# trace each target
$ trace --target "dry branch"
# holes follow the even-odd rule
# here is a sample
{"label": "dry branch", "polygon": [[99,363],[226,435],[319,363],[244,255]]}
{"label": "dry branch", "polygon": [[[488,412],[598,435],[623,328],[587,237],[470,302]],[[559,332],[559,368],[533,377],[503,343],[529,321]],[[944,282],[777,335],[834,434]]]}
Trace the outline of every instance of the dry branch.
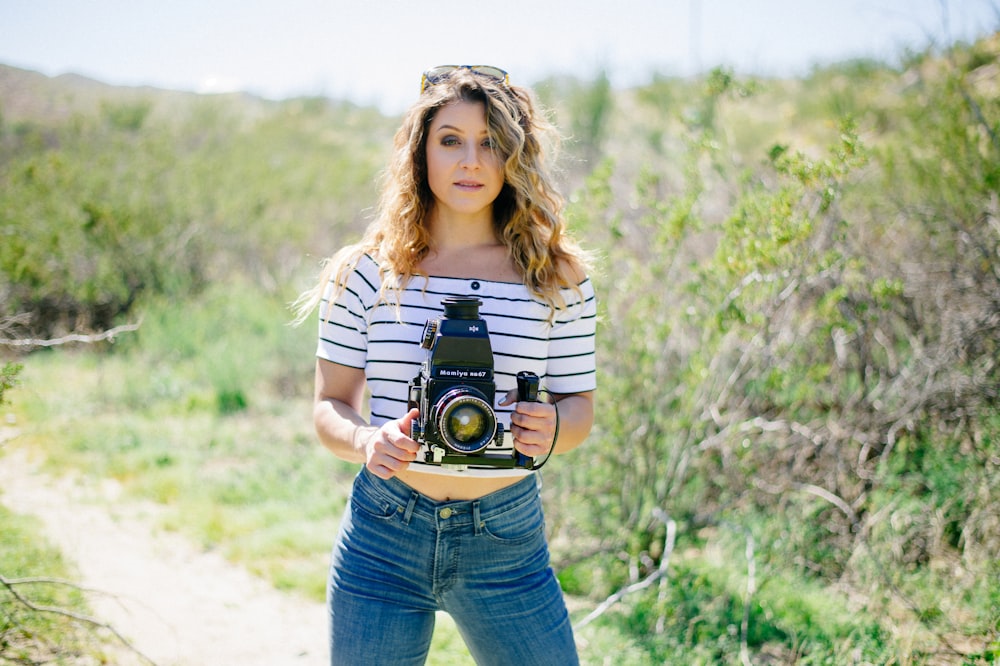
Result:
{"label": "dry branch", "polygon": [[[574,627],[578,630],[586,626],[601,616],[617,603],[630,594],[649,588],[658,581],[666,577],[670,558],[674,548],[676,535],[676,523],[661,510],[657,509],[653,512],[655,517],[666,525],[667,529],[664,545],[664,552],[657,570],[643,579],[619,590],[610,596]],[[659,619],[657,624],[658,632],[662,628],[663,618]],[[665,596],[665,590],[661,586],[660,593],[661,598]]]}
{"label": "dry branch", "polygon": [[94,617],[68,609],[60,607],[37,604],[17,591],[17,586],[32,584],[46,584],[66,586],[85,592],[94,592],[69,581],[55,578],[39,577],[15,579],[9,579],[0,574],[0,585],[6,588],[17,602],[33,612],[51,614],[65,617],[80,623],[109,631],[128,649],[152,666],[156,666],[155,662],[139,650],[112,625]]}
{"label": "dry branch", "polygon": [[0,345],[5,345],[11,347],[51,347],[75,342],[86,343],[94,343],[107,340],[112,342],[118,334],[138,330],[142,321],[136,323],[123,325],[95,334],[70,334],[56,339],[14,339],[0,338]]}

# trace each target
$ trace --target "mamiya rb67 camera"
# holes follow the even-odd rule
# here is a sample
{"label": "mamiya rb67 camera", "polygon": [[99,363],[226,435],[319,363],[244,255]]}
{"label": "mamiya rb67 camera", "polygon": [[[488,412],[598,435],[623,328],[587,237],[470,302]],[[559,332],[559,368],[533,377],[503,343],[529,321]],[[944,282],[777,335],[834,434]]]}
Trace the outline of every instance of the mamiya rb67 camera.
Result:
{"label": "mamiya rb67 camera", "polygon": [[[409,384],[409,408],[418,407],[420,414],[412,423],[411,438],[422,444],[423,462],[445,466],[481,465],[506,468],[534,469],[534,460],[516,451],[491,453],[490,448],[502,445],[504,438],[503,424],[498,421],[493,405],[496,394],[492,348],[486,323],[479,315],[480,299],[472,297],[448,297],[443,300],[444,314],[440,319],[429,319],[425,325],[421,345],[430,352],[419,373]],[[522,372],[517,376],[519,400],[537,401],[539,378],[532,373]]]}

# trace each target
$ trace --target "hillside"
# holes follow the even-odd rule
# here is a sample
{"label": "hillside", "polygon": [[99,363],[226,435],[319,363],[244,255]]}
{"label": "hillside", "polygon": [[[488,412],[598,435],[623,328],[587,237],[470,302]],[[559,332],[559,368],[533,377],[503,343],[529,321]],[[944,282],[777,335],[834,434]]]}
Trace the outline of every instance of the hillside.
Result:
{"label": "hillside", "polygon": [[198,99],[208,97],[237,103],[248,113],[258,112],[269,105],[267,101],[241,93],[206,95],[162,89],[148,86],[131,87],[110,85],[78,74],[65,74],[53,77],[36,72],[0,64],[0,116],[8,123],[32,122],[44,125],[56,125],[67,122],[75,115],[90,116],[98,114],[104,104],[124,105],[142,103],[150,104],[155,108],[160,119],[166,119],[178,111],[188,108]]}

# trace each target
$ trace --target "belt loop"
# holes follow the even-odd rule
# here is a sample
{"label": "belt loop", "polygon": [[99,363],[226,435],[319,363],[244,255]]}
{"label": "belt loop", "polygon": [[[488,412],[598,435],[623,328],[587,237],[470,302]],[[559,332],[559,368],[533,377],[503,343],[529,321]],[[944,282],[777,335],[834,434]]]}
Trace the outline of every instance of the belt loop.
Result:
{"label": "belt loop", "polygon": [[404,512],[403,519],[404,524],[409,525],[414,509],[420,495],[414,491],[411,495]]}
{"label": "belt loop", "polygon": [[481,520],[480,513],[480,504],[479,500],[475,500],[472,505],[474,533],[477,536],[481,535],[484,524]]}

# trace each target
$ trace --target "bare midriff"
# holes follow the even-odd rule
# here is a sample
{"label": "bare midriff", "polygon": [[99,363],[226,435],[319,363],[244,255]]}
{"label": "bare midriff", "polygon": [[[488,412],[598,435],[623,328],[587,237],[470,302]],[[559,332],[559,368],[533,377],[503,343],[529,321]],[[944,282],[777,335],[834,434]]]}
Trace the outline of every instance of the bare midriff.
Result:
{"label": "bare midriff", "polygon": [[440,501],[453,500],[474,500],[512,485],[523,479],[523,476],[507,477],[465,477],[427,473],[404,470],[396,475],[397,478],[418,492],[432,499]]}

